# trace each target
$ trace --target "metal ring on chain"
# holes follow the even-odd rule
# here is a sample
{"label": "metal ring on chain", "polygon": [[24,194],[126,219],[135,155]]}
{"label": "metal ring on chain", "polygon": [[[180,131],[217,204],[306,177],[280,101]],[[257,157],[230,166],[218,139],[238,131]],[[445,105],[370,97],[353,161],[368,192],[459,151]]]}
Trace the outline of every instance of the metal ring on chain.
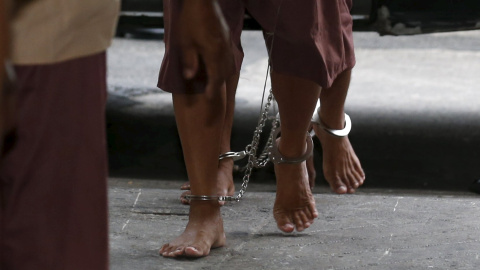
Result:
{"label": "metal ring on chain", "polygon": [[235,161],[243,159],[247,155],[246,151],[241,151],[239,152],[227,152],[223,154],[219,155],[219,160],[222,160],[228,158],[232,158],[233,161]]}
{"label": "metal ring on chain", "polygon": [[220,196],[216,196],[198,195],[185,195],[184,197],[185,199],[190,201],[194,200],[205,201],[220,201]]}
{"label": "metal ring on chain", "polygon": [[[274,163],[276,164],[287,163],[291,164],[296,163],[300,163],[308,159],[313,153],[313,142],[311,137],[309,133],[307,132],[306,142],[307,144],[307,148],[305,152],[302,156],[293,158],[289,158],[285,157],[279,152],[278,147],[276,143],[273,143],[270,149],[269,156],[270,160]],[[281,129],[279,128],[278,127],[273,136],[274,140],[276,138]]]}
{"label": "metal ring on chain", "polygon": [[185,195],[184,198],[189,201],[220,201],[218,202],[225,201],[238,201],[235,197],[229,196],[216,196],[198,195]]}

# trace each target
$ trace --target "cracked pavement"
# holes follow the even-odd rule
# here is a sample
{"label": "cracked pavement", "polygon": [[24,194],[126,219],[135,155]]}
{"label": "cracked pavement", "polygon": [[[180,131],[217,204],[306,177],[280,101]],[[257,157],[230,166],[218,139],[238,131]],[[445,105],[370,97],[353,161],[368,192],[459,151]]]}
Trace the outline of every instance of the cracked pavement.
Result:
{"label": "cracked pavement", "polygon": [[476,269],[480,263],[480,226],[478,222],[480,202],[478,196],[466,193],[438,192],[416,192],[403,190],[381,190],[361,189],[354,195],[336,195],[321,187],[315,188],[314,193],[320,215],[310,228],[300,233],[285,234],[278,230],[272,214],[272,209],[275,196],[272,185],[251,184],[244,198],[240,202],[227,204],[222,209],[227,242],[225,247],[212,250],[208,257],[200,259],[178,259],[164,258],[158,255],[159,247],[182,232],[188,220],[188,207],[179,203],[181,181],[155,181],[111,178],[110,183],[110,216],[111,270],[149,269],[340,269],[379,269]]}

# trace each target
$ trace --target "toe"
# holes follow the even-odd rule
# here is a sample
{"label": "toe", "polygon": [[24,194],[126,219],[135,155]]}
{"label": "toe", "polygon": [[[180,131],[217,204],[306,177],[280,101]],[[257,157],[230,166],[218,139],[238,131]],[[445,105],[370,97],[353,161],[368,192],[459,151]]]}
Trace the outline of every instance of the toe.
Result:
{"label": "toe", "polygon": [[339,194],[343,194],[347,193],[347,187],[343,185],[339,185],[341,186],[337,186],[334,190],[335,193]]}
{"label": "toe", "polygon": [[183,190],[190,190],[190,183],[189,182],[185,182],[185,183],[181,185],[180,189]]}
{"label": "toe", "polygon": [[190,246],[185,248],[185,255],[191,257],[200,257],[208,255],[209,252],[204,252],[197,248],[192,246]]}
{"label": "toe", "polygon": [[288,224],[284,224],[282,225],[278,224],[278,228],[282,231],[288,233],[290,233],[294,231],[294,225],[290,223],[286,223]]}
{"label": "toe", "polygon": [[328,180],[329,178],[333,180],[329,181],[331,188],[335,193],[339,194],[343,194],[347,193],[347,187],[339,176],[335,176],[331,178],[330,177],[326,179]]}
{"label": "toe", "polygon": [[170,246],[172,245],[167,244],[163,246],[160,252],[161,255],[165,257],[172,257],[171,252],[172,252],[174,247]]}
{"label": "toe", "polygon": [[310,223],[311,225],[314,221],[314,220],[318,215],[318,213],[315,207],[315,205],[311,206],[309,206],[305,208],[303,212],[306,218],[306,222]]}
{"label": "toe", "polygon": [[352,183],[350,185],[348,189],[348,193],[351,194],[355,193],[355,192],[359,186],[357,182],[353,179],[351,179]]}
{"label": "toe", "polygon": [[359,185],[356,178],[352,173],[348,173],[345,177],[346,181],[348,181],[349,185],[349,191],[347,192],[351,193],[351,190],[354,190],[358,188],[359,186]]}
{"label": "toe", "polygon": [[351,186],[355,189],[357,189],[359,186],[359,184],[356,178],[352,175],[351,178],[351,184],[352,182]]}
{"label": "toe", "polygon": [[282,210],[276,207],[274,207],[273,211],[273,215],[279,229],[284,232],[292,232],[294,229],[294,224],[292,218],[291,220],[291,215],[289,215]]}
{"label": "toe", "polygon": [[304,228],[305,229],[309,228],[310,226],[313,221],[314,220],[312,220],[308,217],[307,213],[306,213],[302,211],[300,214],[300,216],[302,220]]}
{"label": "toe", "polygon": [[280,217],[279,219],[278,214],[275,218],[277,222],[277,225],[280,230],[284,232],[289,233],[294,231],[294,227],[293,223],[289,218],[285,217]]}
{"label": "toe", "polygon": [[165,253],[168,248],[169,244],[164,244],[166,245],[163,245],[159,251],[159,254],[162,255]]}
{"label": "toe", "polygon": [[312,216],[313,216],[310,210],[310,207],[306,207],[304,210],[304,214],[307,219],[307,221],[309,221],[313,219]]}
{"label": "toe", "polygon": [[180,195],[180,199],[181,203],[185,205],[189,205],[189,199],[188,201],[185,197],[186,195],[190,195],[191,193],[190,191],[186,191],[184,192]]}
{"label": "toe", "polygon": [[358,159],[358,157],[354,163],[353,172],[355,174],[357,181],[360,184],[358,185],[362,185],[365,179],[365,174],[359,161]]}
{"label": "toe", "polygon": [[183,255],[185,251],[185,247],[181,246],[179,247],[177,247],[176,250],[170,252],[169,255],[171,255],[175,257]]}
{"label": "toe", "polygon": [[318,212],[315,206],[315,204],[311,204],[310,207],[310,209],[309,209],[311,213],[310,220],[311,218],[312,222],[314,221],[312,220],[318,217]]}
{"label": "toe", "polygon": [[300,210],[293,215],[294,217],[294,221],[296,229],[299,232],[303,231],[305,229],[304,226],[303,220],[302,213]]}
{"label": "toe", "polygon": [[360,185],[363,185],[365,180],[365,176],[363,175],[364,176],[360,175],[359,177],[359,181]]}
{"label": "toe", "polygon": [[356,180],[359,186],[363,184],[365,177],[363,173],[356,170],[354,170],[353,173]]}

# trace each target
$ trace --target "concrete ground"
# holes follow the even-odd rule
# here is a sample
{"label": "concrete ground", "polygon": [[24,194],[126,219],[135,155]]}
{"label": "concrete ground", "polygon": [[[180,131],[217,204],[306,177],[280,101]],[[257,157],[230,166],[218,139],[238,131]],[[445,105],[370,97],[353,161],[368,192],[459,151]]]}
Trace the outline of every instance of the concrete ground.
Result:
{"label": "concrete ground", "polygon": [[324,188],[314,189],[319,217],[310,228],[300,233],[284,234],[277,229],[271,211],[275,197],[273,185],[251,184],[244,198],[240,202],[228,204],[222,208],[228,245],[222,248],[214,249],[208,257],[199,259],[178,259],[164,258],[158,255],[159,247],[182,232],[188,220],[188,206],[181,205],[178,201],[180,181],[149,181],[110,178],[111,270],[196,269],[359,269],[371,270],[402,269],[477,269],[480,265],[480,197],[468,193],[436,192],[417,192],[409,190],[361,189],[354,195],[334,195]]}
{"label": "concrete ground", "polygon": [[[367,182],[355,195],[335,195],[329,192],[322,177],[320,148],[315,153],[317,180],[315,195],[320,216],[306,232],[285,235],[276,228],[271,212],[274,199],[275,182],[271,167],[255,171],[245,198],[240,202],[223,207],[227,242],[226,247],[213,250],[209,257],[195,260],[161,258],[157,253],[161,246],[182,232],[187,221],[188,208],[178,203],[179,187],[187,178],[169,95],[155,87],[164,46],[160,40],[116,39],[109,51],[109,100],[107,106],[107,124],[110,166],[111,269],[363,269],[480,269],[480,196],[467,191],[471,183],[480,177],[480,75],[480,36],[478,31],[404,37],[380,37],[374,33],[354,33],[357,59],[346,108],[353,121],[353,129],[350,138],[366,172]],[[267,61],[261,32],[246,32],[242,37],[246,56],[238,89],[232,140],[232,150],[242,150],[250,141],[257,121]],[[236,184],[240,183],[241,175],[235,174]]]}

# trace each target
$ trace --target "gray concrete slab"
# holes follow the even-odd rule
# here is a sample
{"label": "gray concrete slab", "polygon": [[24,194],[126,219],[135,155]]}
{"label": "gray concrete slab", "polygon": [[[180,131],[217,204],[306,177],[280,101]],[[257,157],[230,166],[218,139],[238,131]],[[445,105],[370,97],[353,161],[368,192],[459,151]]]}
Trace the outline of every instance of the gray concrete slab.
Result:
{"label": "gray concrete slab", "polygon": [[480,265],[480,198],[465,193],[441,192],[419,192],[400,190],[382,190],[362,189],[355,195],[333,195],[324,188],[315,188],[315,197],[320,215],[313,225],[304,232],[287,235],[279,232],[272,217],[271,211],[275,195],[273,185],[252,183],[245,197],[241,202],[224,206],[222,210],[227,238],[227,246],[212,251],[209,257],[194,260],[162,258],[157,254],[159,247],[181,233],[188,220],[188,207],[178,203],[180,181],[145,181],[130,179],[117,179],[111,178],[109,191],[110,213],[111,270],[149,269],[341,269],[477,269]]}

